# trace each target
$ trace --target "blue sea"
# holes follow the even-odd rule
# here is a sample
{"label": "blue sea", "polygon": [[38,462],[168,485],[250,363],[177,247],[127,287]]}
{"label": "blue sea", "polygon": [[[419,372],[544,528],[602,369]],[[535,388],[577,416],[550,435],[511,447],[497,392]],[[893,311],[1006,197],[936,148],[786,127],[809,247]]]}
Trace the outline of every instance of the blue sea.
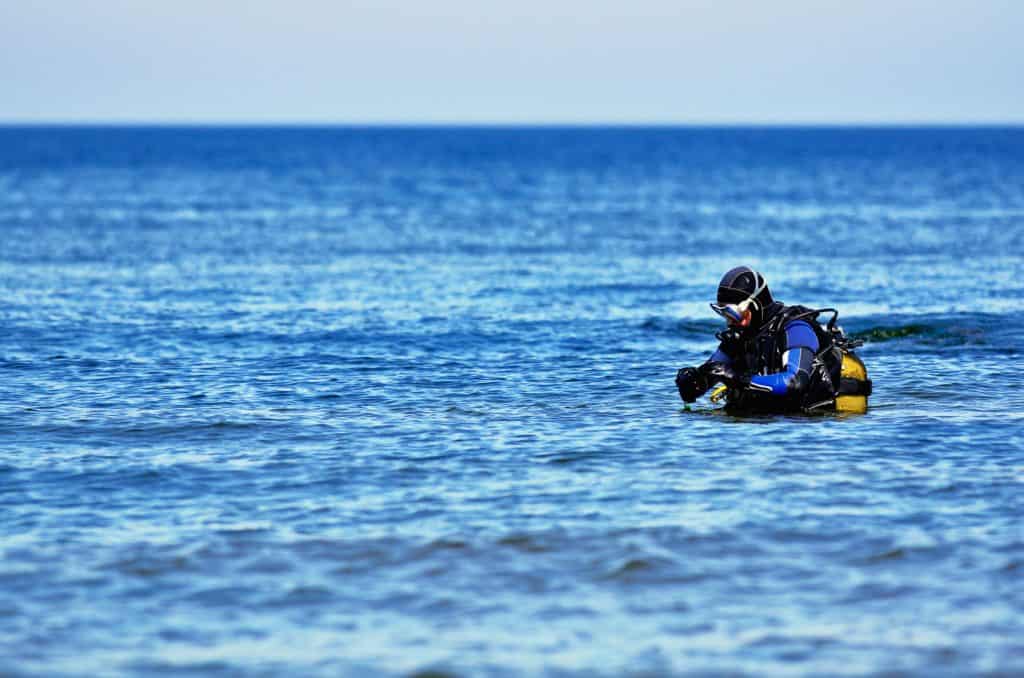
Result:
{"label": "blue sea", "polygon": [[[553,676],[1020,676],[1024,667],[1024,128],[402,128],[4,127],[0,135],[0,670],[3,676]],[[685,408],[672,382],[677,368],[700,363],[714,350],[721,321],[708,308],[721,273],[739,264],[756,266],[783,302],[840,309],[840,325],[857,338],[875,390],[867,415],[731,417],[706,400]]]}

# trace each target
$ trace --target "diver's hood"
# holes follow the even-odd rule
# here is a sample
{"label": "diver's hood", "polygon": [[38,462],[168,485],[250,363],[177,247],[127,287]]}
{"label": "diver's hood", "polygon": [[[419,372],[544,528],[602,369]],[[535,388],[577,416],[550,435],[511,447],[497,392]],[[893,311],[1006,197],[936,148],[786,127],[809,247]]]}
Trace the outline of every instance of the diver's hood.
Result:
{"label": "diver's hood", "polygon": [[732,269],[724,274],[719,284],[716,297],[719,304],[738,304],[752,297],[759,306],[766,307],[774,301],[763,275],[748,266],[740,266]]}

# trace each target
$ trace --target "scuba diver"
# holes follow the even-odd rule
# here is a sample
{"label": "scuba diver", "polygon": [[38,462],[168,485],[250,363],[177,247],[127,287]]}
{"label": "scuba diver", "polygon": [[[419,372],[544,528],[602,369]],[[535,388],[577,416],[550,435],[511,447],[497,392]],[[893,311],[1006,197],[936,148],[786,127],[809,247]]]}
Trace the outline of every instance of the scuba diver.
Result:
{"label": "scuba diver", "polygon": [[[717,335],[720,346],[702,366],[679,369],[675,381],[682,400],[690,404],[717,384],[724,384],[710,396],[716,402],[724,397],[727,411],[784,413],[829,411],[866,412],[871,386],[864,364],[852,351],[863,342],[848,339],[836,323],[838,312],[834,309],[812,309],[801,306],[788,306],[774,300],[763,275],[749,267],[742,266],[731,269],[723,276],[717,290],[717,302],[710,307],[727,321],[728,327]],[[831,319],[824,328],[817,321],[818,315],[831,312]]]}

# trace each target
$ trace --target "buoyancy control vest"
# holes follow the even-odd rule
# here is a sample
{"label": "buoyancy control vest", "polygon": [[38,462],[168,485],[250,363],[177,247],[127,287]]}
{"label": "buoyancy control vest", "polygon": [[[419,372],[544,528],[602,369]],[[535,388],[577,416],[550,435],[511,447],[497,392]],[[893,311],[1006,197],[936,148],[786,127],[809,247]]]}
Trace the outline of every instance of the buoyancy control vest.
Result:
{"label": "buoyancy control vest", "polygon": [[[783,370],[783,357],[787,350],[786,327],[794,321],[804,320],[815,332],[820,347],[815,353],[806,387],[789,395],[781,396],[751,390],[728,389],[726,405],[728,409],[755,412],[811,412],[837,410],[866,412],[866,400],[872,389],[863,364],[853,352],[862,342],[848,338],[837,324],[838,312],[834,309],[812,309],[802,306],[784,306],[777,302],[766,313],[768,319],[755,333],[745,333],[733,327],[717,334],[724,352],[732,357],[734,370],[750,376],[772,374]],[[824,328],[817,320],[818,315],[831,312],[832,316]]]}

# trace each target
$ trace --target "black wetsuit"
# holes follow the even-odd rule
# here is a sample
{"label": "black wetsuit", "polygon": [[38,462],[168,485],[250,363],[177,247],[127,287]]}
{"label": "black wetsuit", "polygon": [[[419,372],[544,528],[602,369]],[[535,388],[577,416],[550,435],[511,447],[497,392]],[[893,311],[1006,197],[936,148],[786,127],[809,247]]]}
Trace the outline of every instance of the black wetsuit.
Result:
{"label": "black wetsuit", "polygon": [[816,319],[818,312],[799,306],[788,307],[776,302],[764,310],[765,319],[757,329],[730,328],[717,335],[721,343],[708,362],[728,365],[737,374],[745,377],[743,387],[730,387],[727,397],[727,408],[735,410],[774,412],[792,412],[830,409],[838,392],[842,355],[835,347],[834,334],[820,326]]}

